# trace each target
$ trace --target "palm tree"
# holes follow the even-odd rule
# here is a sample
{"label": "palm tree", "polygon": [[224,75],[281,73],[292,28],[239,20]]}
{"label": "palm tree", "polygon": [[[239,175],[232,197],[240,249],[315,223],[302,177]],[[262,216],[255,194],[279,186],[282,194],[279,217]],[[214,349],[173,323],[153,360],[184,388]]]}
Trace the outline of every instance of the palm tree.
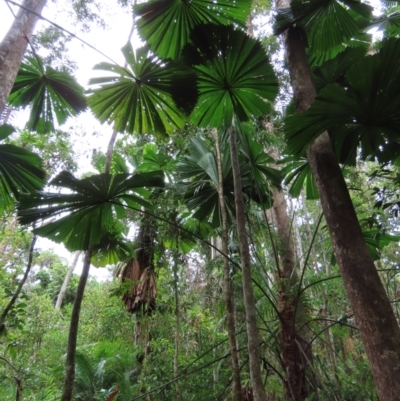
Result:
{"label": "palm tree", "polygon": [[124,208],[129,207],[139,211],[141,205],[151,209],[151,205],[142,196],[144,186],[163,186],[163,181],[161,172],[135,174],[121,174],[113,176],[109,174],[102,174],[78,180],[67,172],[62,172],[49,184],[66,189],[73,193],[55,193],[39,192],[35,194],[21,197],[18,207],[18,213],[21,224],[31,224],[67,213],[67,215],[33,230],[38,235],[43,236],[65,245],[71,251],[85,251],[85,255],[82,273],[78,284],[77,295],[74,302],[68,340],[65,382],[62,401],[71,401],[74,382],[75,370],[75,361],[79,316],[81,306],[92,257],[96,252],[100,253],[102,259],[112,263],[127,257],[127,251],[126,246],[114,238],[119,236],[117,229],[116,219],[125,216]]}
{"label": "palm tree", "polygon": [[[360,36],[360,31],[352,15],[335,0],[331,9],[324,2],[308,6],[300,2],[291,4],[292,20],[283,25],[282,30],[288,28],[285,34],[285,44],[297,111],[304,114],[288,119],[286,127],[290,149],[305,151],[320,195],[321,203],[330,233],[335,255],[341,270],[348,297],[351,303],[371,365],[380,399],[395,400],[400,392],[400,385],[391,374],[400,367],[400,331],[392,309],[364,240],[351,199],[327,131],[333,132],[334,147],[343,145],[347,140],[347,156],[351,156],[358,144],[377,157],[382,149],[390,148],[390,143],[396,134],[393,129],[397,124],[398,97],[394,93],[399,87],[398,69],[390,60],[396,60],[400,45],[395,40],[387,41],[382,48],[380,58],[373,56],[366,57],[339,75],[331,68],[330,78],[332,82],[317,94],[303,39],[304,31],[301,24],[306,23],[306,34],[310,42],[313,56],[319,57],[336,55],[340,50],[335,47]],[[361,3],[359,8],[352,4],[353,10],[364,23],[372,18],[370,7]],[[345,77],[345,88],[333,82]],[[318,23],[311,23],[317,14]],[[343,67],[338,58],[337,68]],[[340,160],[342,152],[336,152]],[[293,127],[301,121],[302,126]],[[383,133],[385,139],[378,138]],[[330,110],[334,101],[336,106]]]}

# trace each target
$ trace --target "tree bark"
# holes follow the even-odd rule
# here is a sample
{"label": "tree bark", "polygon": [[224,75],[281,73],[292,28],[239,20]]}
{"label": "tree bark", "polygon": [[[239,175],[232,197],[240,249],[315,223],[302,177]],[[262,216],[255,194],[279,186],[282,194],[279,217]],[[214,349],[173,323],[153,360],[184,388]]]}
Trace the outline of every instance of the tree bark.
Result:
{"label": "tree bark", "polygon": [[[231,358],[232,381],[233,401],[241,401],[242,399],[241,379],[235,331],[234,301],[231,281],[230,276],[229,261],[227,257],[223,257],[224,281],[224,290],[226,311],[227,327]],[[228,255],[228,226],[226,205],[224,199],[222,164],[222,159],[220,151],[218,134],[217,130],[214,130],[214,138],[216,150],[216,154],[218,174],[218,194],[220,207],[222,227],[221,239],[222,251],[224,255]]]}
{"label": "tree bark", "polygon": [[257,326],[255,300],[252,285],[250,253],[246,229],[244,203],[243,199],[239,160],[236,144],[236,132],[233,125],[230,129],[230,146],[232,170],[234,182],[234,191],[236,215],[237,232],[238,236],[242,269],[242,276],[243,292],[246,316],[246,322],[248,338],[249,364],[250,375],[253,389],[254,401],[266,401],[266,394],[261,374],[261,366],[259,335]]}
{"label": "tree bark", "polygon": [[180,329],[179,303],[178,275],[178,240],[177,236],[177,240],[176,249],[173,258],[173,267],[174,287],[175,309],[175,322],[174,345],[174,372],[176,401],[181,401],[181,394],[178,377],[179,375],[179,357],[180,337],[179,333]]}
{"label": "tree bark", "polygon": [[[303,354],[311,355],[306,338],[305,331],[306,331],[304,311],[300,300],[297,301],[297,309],[296,306],[296,298],[292,290],[293,286],[299,283],[299,278],[296,269],[296,261],[285,197],[282,191],[272,190],[273,197],[274,201],[273,208],[277,232],[280,243],[278,249],[281,263],[281,267],[278,273],[279,289],[278,309],[280,316],[280,327],[279,340],[283,363],[286,371],[287,379],[285,383],[285,394],[287,399],[299,401],[307,398],[309,394],[309,386],[306,377],[306,369],[307,361],[304,359]],[[298,330],[298,326],[303,327],[302,334]]]}
{"label": "tree bark", "polygon": [[76,350],[78,330],[81,306],[82,304],[85,288],[88,277],[91,262],[92,250],[91,245],[85,253],[83,267],[77,290],[77,291],[72,311],[68,340],[66,363],[66,373],[63,392],[61,401],[71,401],[73,391],[75,376],[75,366]]}
{"label": "tree bark", "polygon": [[14,305],[19,296],[26,281],[28,277],[30,270],[32,266],[33,256],[34,249],[37,238],[36,234],[33,237],[29,251],[28,261],[24,275],[19,284],[17,289],[2,313],[0,317],[0,334],[4,329],[4,325],[8,314]]}
{"label": "tree bark", "polygon": [[74,257],[73,261],[65,277],[63,282],[59,293],[57,299],[55,306],[55,309],[61,309],[62,304],[67,288],[70,279],[74,270],[75,270],[79,257],[81,253],[80,251],[76,251]]}
{"label": "tree bark", "polygon": [[[325,132],[307,148],[307,156],[319,193],[322,207],[330,234],[334,253],[341,271],[347,295],[352,307],[365,346],[380,399],[386,401],[397,401],[400,396],[400,381],[398,377],[400,370],[400,331],[388,298],[366,246],[350,196],[339,165],[330,142],[329,133]],[[316,93],[302,38],[298,28],[292,27],[287,30],[285,42],[288,66],[292,83],[296,108],[298,112],[305,112],[316,97]]]}
{"label": "tree bark", "polygon": [[[26,49],[27,44],[33,32],[35,25],[39,18],[36,14],[40,14],[47,0],[24,0],[20,9],[11,27],[3,40],[0,44],[0,114],[2,113],[18,72],[20,64]],[[31,10],[35,13],[28,12],[27,9]]]}

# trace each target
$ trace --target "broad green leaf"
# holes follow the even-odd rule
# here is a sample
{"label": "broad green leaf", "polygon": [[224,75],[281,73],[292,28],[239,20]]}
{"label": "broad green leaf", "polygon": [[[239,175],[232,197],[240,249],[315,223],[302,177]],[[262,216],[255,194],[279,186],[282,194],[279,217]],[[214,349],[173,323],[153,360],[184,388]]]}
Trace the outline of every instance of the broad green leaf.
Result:
{"label": "broad green leaf", "polygon": [[141,172],[154,171],[161,170],[167,173],[171,172],[171,167],[172,158],[168,155],[159,152],[157,145],[153,144],[146,144],[143,149],[142,162],[137,168],[136,171]]}
{"label": "broad green leaf", "polygon": [[335,57],[339,53],[344,50],[343,44],[349,42],[360,34],[359,21],[361,19],[365,21],[372,17],[372,7],[357,0],[344,0],[340,2],[335,0],[292,0],[290,9],[279,10],[278,16],[275,28],[275,33],[280,33],[286,30],[290,26],[294,25],[303,27],[306,33],[308,45],[309,45],[313,56],[319,55],[323,55],[329,52],[329,56],[325,56],[324,60]]}
{"label": "broad green leaf", "polygon": [[[207,146],[204,140],[197,138],[191,138],[190,154],[181,158],[177,165],[178,172],[183,179],[188,180],[184,197],[188,209],[195,211],[192,217],[203,223],[208,223],[213,228],[220,227],[221,223],[218,189],[218,172],[215,154]],[[280,174],[276,170],[272,171],[266,166],[259,167],[257,162],[271,162],[271,158],[258,155],[260,148],[253,145],[251,150],[257,152],[249,158],[241,151],[240,158],[240,166],[242,178],[242,189],[247,203],[251,200],[264,205],[271,206],[271,198],[267,181],[272,178],[277,187],[280,183]],[[223,193],[229,221],[235,213],[233,179],[228,144],[221,148],[222,157]],[[255,182],[251,163],[255,163],[253,167],[258,171],[260,180],[258,188]]]}
{"label": "broad green leaf", "polygon": [[292,157],[288,157],[280,161],[281,164],[287,164],[282,168],[282,173],[285,177],[284,181],[285,185],[291,184],[289,188],[289,193],[293,198],[297,198],[300,194],[305,185],[305,189],[306,199],[310,200],[319,198],[318,191],[307,160],[302,158],[298,160]]}
{"label": "broad green leaf", "polygon": [[[101,86],[94,89],[88,99],[88,103],[96,117],[103,123],[107,121],[114,123],[114,129],[119,132],[138,133],[145,133],[163,135],[182,127],[185,121],[183,112],[192,108],[197,96],[195,77],[191,74],[178,68],[169,61],[162,61],[151,53],[147,47],[139,48],[135,53],[129,42],[122,50],[128,65],[127,69],[108,63],[99,63],[94,69],[107,71],[113,75],[91,79],[89,84]],[[183,93],[187,101],[183,104],[182,99]]]}
{"label": "broad green leaf", "polygon": [[249,0],[173,0],[155,0],[135,5],[135,15],[142,17],[137,22],[139,33],[142,38],[159,57],[166,58],[179,59],[182,48],[189,42],[192,29],[198,25],[211,23],[218,24],[235,24],[245,27],[246,20],[251,10],[251,1]]}
{"label": "broad green leaf", "polygon": [[366,51],[361,47],[349,47],[334,58],[324,63],[313,71],[313,76],[315,85],[318,91],[329,84],[338,83],[343,83],[345,74],[347,70],[366,55]]}
{"label": "broad green leaf", "polygon": [[122,262],[132,257],[132,244],[125,241],[119,233],[106,233],[106,235],[102,237],[99,244],[95,248],[92,254],[91,262],[94,266],[99,267],[103,267],[107,265],[115,264],[122,261]]}
{"label": "broad green leaf", "polygon": [[287,138],[289,151],[295,154],[301,154],[312,140],[325,130],[329,131],[340,162],[355,162],[357,145],[361,145],[361,157],[365,159],[371,155],[380,159],[393,149],[392,143],[399,143],[400,121],[400,99],[398,95],[400,88],[400,40],[389,39],[383,41],[379,52],[371,56],[366,56],[350,67],[344,75],[344,87],[337,84],[328,85],[320,92],[314,102],[306,113],[290,116],[285,121],[285,131]]}
{"label": "broad green leaf", "polygon": [[25,63],[22,63],[9,97],[8,102],[16,107],[23,107],[30,106],[31,110],[30,117],[26,128],[43,133],[55,130],[54,123],[55,118],[59,125],[64,124],[68,117],[76,115],[86,108],[86,101],[83,95],[83,88],[76,82],[74,78],[64,71],[58,71],[49,66],[44,67],[41,58],[37,56],[35,58],[31,57],[27,57]]}
{"label": "broad green leaf", "polygon": [[9,136],[14,132],[15,132],[15,128],[12,126],[8,124],[4,124],[0,126],[0,140],[4,140],[5,139]]}
{"label": "broad green leaf", "polygon": [[7,144],[5,145],[0,145],[0,209],[10,209],[14,203],[14,200],[18,198],[21,193],[33,192],[39,190],[44,186],[46,174],[43,168],[43,163],[39,156],[25,149],[12,145]]}
{"label": "broad green leaf", "polygon": [[[207,25],[195,27],[191,36],[193,47],[187,47],[186,52],[195,64],[194,68],[198,77],[199,100],[196,107],[191,116],[192,123],[201,127],[230,127],[234,116],[241,121],[245,121],[252,117],[264,114],[270,109],[270,102],[274,101],[278,91],[278,83],[267,56],[260,42],[248,36],[244,33],[231,27]],[[197,58],[192,57],[197,50]]]}
{"label": "broad green leaf", "polygon": [[67,172],[61,172],[50,184],[69,191],[69,193],[55,193],[41,192],[28,196],[21,196],[18,207],[18,214],[21,224],[29,224],[36,223],[61,216],[58,220],[50,222],[33,230],[36,234],[46,237],[56,242],[63,242],[67,248],[71,251],[88,249],[89,245],[98,245],[103,237],[113,229],[117,217],[122,219],[125,207],[133,207],[138,210],[141,204],[151,209],[150,204],[144,200],[142,196],[138,194],[143,187],[163,186],[163,176],[161,172],[157,172],[137,174],[119,174],[114,176],[106,174],[100,174],[79,180]]}

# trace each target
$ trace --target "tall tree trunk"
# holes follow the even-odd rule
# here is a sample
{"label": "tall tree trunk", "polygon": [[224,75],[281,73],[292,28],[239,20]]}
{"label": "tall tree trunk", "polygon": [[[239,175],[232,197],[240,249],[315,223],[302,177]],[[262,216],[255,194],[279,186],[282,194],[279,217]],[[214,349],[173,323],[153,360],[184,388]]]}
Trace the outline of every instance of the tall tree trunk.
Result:
{"label": "tall tree trunk", "polygon": [[[224,290],[226,311],[227,327],[230,350],[231,358],[232,379],[233,401],[242,401],[242,395],[240,371],[235,331],[234,299],[233,294],[232,285],[230,277],[229,261],[227,257],[223,256],[224,282]],[[215,143],[218,174],[218,193],[222,224],[222,231],[221,238],[223,255],[228,255],[228,229],[227,212],[224,197],[223,184],[222,161],[219,145],[218,131],[215,129],[213,133]]]}
{"label": "tall tree trunk", "polygon": [[[334,253],[341,271],[347,295],[352,307],[365,346],[380,399],[386,401],[397,401],[400,396],[400,381],[398,377],[400,370],[400,331],[391,306],[365,243],[351,199],[338,162],[331,145],[328,133],[326,131],[307,148],[307,156],[319,193],[322,207],[330,234]],[[298,112],[305,112],[316,97],[316,93],[300,29],[292,26],[286,33],[285,43],[289,70],[294,93],[295,104]]]}
{"label": "tall tree trunk", "polygon": [[75,270],[79,257],[81,253],[80,251],[76,251],[74,257],[73,261],[71,265],[68,270],[63,282],[59,293],[57,299],[55,306],[55,309],[60,309],[67,289],[68,284],[74,270]]}
{"label": "tall tree trunk", "polygon": [[174,347],[175,347],[174,354],[174,373],[175,385],[176,401],[181,401],[181,394],[178,377],[179,375],[179,354],[180,338],[179,334],[180,328],[179,303],[178,275],[178,238],[177,240],[177,244],[173,259],[173,268],[174,286],[175,308],[175,324]]}
{"label": "tall tree trunk", "polygon": [[[28,42],[32,34],[37,21],[39,17],[35,14],[40,14],[47,0],[24,0],[20,9],[12,25],[0,45],[0,114],[2,113],[16,77],[23,56]],[[34,13],[27,11],[31,9]]]}
{"label": "tall tree trunk", "polygon": [[5,327],[5,321],[8,314],[14,305],[20,294],[25,283],[27,279],[32,266],[33,258],[33,253],[35,245],[37,239],[37,235],[33,236],[33,237],[29,251],[28,261],[24,275],[19,284],[17,289],[5,308],[0,317],[0,335]]}
{"label": "tall tree trunk", "polygon": [[64,386],[61,401],[71,401],[72,397],[75,375],[75,368],[76,350],[80,313],[85,288],[89,273],[92,253],[92,248],[91,245],[85,253],[83,267],[79,282],[71,316],[70,326],[68,339],[66,363],[66,372]]}
{"label": "tall tree trunk", "polygon": [[[306,370],[307,362],[304,358],[304,354],[311,354],[306,338],[305,331],[306,331],[304,310],[299,299],[296,306],[296,298],[292,290],[294,285],[299,284],[299,278],[296,269],[296,262],[295,255],[285,197],[283,191],[272,190],[274,202],[273,207],[276,228],[279,240],[279,245],[278,250],[282,267],[278,271],[279,289],[278,309],[280,316],[280,331],[279,340],[283,363],[286,371],[287,379],[285,383],[285,391],[287,399],[299,401],[308,397],[309,393],[309,386],[306,377]],[[298,327],[303,327],[302,333],[298,332]]]}
{"label": "tall tree trunk", "polygon": [[230,130],[230,146],[232,170],[233,175],[236,216],[237,231],[239,242],[242,270],[242,278],[244,302],[246,315],[246,320],[248,340],[249,362],[249,367],[254,397],[254,401],[266,401],[266,394],[261,374],[261,366],[259,335],[257,325],[255,301],[252,285],[250,253],[246,229],[244,204],[242,190],[242,186],[239,161],[236,143],[236,132],[233,124]]}

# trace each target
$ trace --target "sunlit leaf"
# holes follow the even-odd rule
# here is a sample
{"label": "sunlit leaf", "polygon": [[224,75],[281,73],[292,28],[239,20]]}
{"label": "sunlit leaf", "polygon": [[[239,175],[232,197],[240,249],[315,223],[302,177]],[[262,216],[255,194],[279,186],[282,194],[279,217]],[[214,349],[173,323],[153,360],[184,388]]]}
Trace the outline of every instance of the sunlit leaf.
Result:
{"label": "sunlit leaf", "polygon": [[[196,107],[191,116],[191,120],[196,126],[228,127],[232,124],[232,120],[235,115],[240,121],[247,121],[250,117],[265,114],[271,107],[270,103],[274,100],[278,92],[278,82],[261,43],[242,32],[231,27],[207,25],[203,25],[194,28],[191,38],[194,45],[186,48],[185,52],[194,63],[194,68],[198,76],[199,99]],[[194,57],[196,51],[198,57]]]}
{"label": "sunlit leaf", "polygon": [[[122,50],[129,67],[125,68],[105,62],[98,64],[95,69],[107,71],[113,75],[91,79],[89,84],[101,86],[94,89],[88,99],[88,103],[94,113],[102,123],[108,121],[114,123],[114,129],[119,132],[156,134],[161,135],[182,127],[185,121],[184,112],[190,110],[197,98],[196,81],[193,75],[178,68],[171,61],[162,61],[151,53],[147,47],[139,48],[135,52],[129,42]],[[182,103],[182,93],[185,93],[186,103]],[[179,102],[180,108],[175,104]]]}

